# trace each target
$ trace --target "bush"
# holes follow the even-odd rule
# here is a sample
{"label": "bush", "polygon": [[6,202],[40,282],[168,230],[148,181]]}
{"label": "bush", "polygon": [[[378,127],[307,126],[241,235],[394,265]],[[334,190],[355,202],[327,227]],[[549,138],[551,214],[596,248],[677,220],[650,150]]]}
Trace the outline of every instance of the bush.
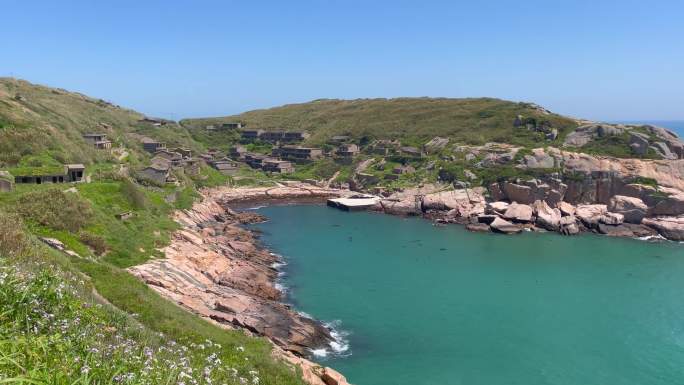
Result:
{"label": "bush", "polygon": [[96,255],[101,255],[105,253],[107,249],[107,245],[103,237],[93,234],[87,232],[81,231],[79,234],[79,240],[84,244],[90,247]]}
{"label": "bush", "polygon": [[0,256],[8,258],[14,258],[26,255],[30,250],[30,242],[23,229],[22,221],[17,215],[0,212]]}
{"label": "bush", "polygon": [[121,192],[123,195],[131,205],[133,207],[137,209],[141,209],[145,207],[147,202],[145,194],[134,182],[129,179],[125,179],[121,185]]}
{"label": "bush", "polygon": [[93,214],[90,204],[75,193],[66,193],[58,189],[52,188],[46,190],[29,192],[21,196],[18,203],[18,212],[26,218],[32,220],[39,224],[43,225],[55,230],[65,230],[73,232],[77,232],[83,227],[88,224]]}

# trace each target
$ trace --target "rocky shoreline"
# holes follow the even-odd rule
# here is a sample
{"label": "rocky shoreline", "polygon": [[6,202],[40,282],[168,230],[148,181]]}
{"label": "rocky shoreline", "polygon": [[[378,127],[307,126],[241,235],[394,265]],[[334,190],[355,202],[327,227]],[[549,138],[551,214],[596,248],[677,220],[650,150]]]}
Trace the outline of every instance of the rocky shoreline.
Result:
{"label": "rocky shoreline", "polygon": [[182,226],[173,235],[171,243],[164,249],[165,257],[130,268],[130,272],[145,282],[162,296],[203,317],[226,328],[240,328],[255,335],[267,337],[274,345],[274,355],[302,369],[304,380],[313,385],[347,385],[346,379],[334,370],[317,365],[307,359],[313,349],[329,348],[335,341],[329,330],[320,323],[302,315],[281,302],[281,293],[274,287],[278,272],[274,266],[281,261],[278,256],[259,246],[254,234],[243,228],[244,224],[254,223],[265,220],[262,216],[249,212],[235,212],[230,205],[252,202],[321,202],[330,197],[344,195],[345,191],[299,185],[295,187],[257,188],[218,188],[203,191],[203,199],[188,210],[176,211],[173,219]]}

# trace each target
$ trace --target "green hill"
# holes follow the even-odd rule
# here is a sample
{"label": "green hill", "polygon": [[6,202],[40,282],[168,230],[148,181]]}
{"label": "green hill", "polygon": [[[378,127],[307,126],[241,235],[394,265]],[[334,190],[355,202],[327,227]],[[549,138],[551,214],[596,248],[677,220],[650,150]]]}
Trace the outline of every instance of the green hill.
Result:
{"label": "green hill", "polygon": [[206,126],[238,121],[243,122],[249,128],[304,130],[311,134],[310,143],[321,143],[335,135],[348,135],[358,139],[399,139],[406,144],[421,144],[435,136],[444,136],[465,144],[483,144],[490,141],[526,145],[538,144],[540,133],[520,129],[514,126],[514,122],[519,115],[525,120],[539,124],[543,123],[558,130],[559,134],[554,143],[561,143],[565,135],[577,126],[574,120],[547,112],[533,104],[513,102],[490,98],[451,99],[445,98],[395,98],[397,99],[317,100],[306,103],[285,105],[280,107],[251,111],[232,116],[213,118],[181,120],[180,124],[191,130],[195,138],[203,142],[217,139],[206,132]]}
{"label": "green hill", "polygon": [[88,164],[111,161],[112,157],[105,152],[99,151],[86,143],[82,135],[88,133],[106,133],[115,146],[126,147],[133,161],[144,155],[137,135],[147,135],[166,142],[171,146],[175,145],[197,149],[202,147],[190,137],[186,130],[174,123],[159,127],[139,122],[145,115],[117,106],[101,99],[95,99],[78,93],[32,84],[28,82],[11,78],[0,78],[0,168],[20,165],[33,166],[50,166],[50,163],[83,163]]}

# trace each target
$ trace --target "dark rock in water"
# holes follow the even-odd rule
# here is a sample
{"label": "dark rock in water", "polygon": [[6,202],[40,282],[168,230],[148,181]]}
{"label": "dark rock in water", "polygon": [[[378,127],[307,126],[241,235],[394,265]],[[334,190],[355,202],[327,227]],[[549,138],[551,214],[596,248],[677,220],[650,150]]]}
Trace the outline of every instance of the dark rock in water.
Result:
{"label": "dark rock in water", "polygon": [[600,223],[598,226],[598,231],[602,234],[610,236],[627,237],[636,237],[653,236],[658,235],[656,231],[644,225],[636,224],[625,223],[618,225],[612,225]]}

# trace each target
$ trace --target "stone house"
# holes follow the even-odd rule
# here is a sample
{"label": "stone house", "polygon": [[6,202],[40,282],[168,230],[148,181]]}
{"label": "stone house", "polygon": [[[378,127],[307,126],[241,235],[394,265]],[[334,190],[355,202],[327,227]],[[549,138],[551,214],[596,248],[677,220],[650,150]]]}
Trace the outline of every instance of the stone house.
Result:
{"label": "stone house", "polygon": [[170,162],[170,165],[176,167],[181,166],[183,161],[183,157],[180,153],[171,151],[164,149],[162,149],[155,152],[154,154],[153,163],[154,159],[163,158]]}
{"label": "stone house", "polygon": [[13,190],[14,188],[13,177],[9,172],[5,171],[0,171],[0,192],[9,192]]}
{"label": "stone house", "polygon": [[59,171],[57,169],[51,170],[42,170],[37,168],[29,173],[23,174],[19,173],[14,175],[14,182],[17,184],[33,184],[56,183],[60,183],[79,182],[84,178],[85,166],[81,164],[68,164],[63,166],[63,170]]}
{"label": "stone house", "polygon": [[335,153],[337,156],[345,158],[351,158],[359,154],[360,150],[358,146],[355,144],[344,144],[339,147]]}
{"label": "stone house", "polygon": [[144,150],[148,152],[153,154],[160,150],[165,150],[167,146],[163,143],[150,138],[143,138],[142,141],[143,146]]}
{"label": "stone house", "polygon": [[268,159],[264,160],[262,168],[263,170],[268,172],[283,173],[291,173],[295,171],[295,169],[291,162],[287,161],[280,160],[274,159]]}
{"label": "stone house", "polygon": [[375,154],[384,155],[388,155],[396,152],[400,145],[399,141],[393,140],[377,140],[372,144],[371,148],[371,152]]}
{"label": "stone house", "polygon": [[245,147],[240,145],[232,146],[229,150],[229,154],[232,158],[237,159],[244,159],[244,157],[247,152],[246,148]]}
{"label": "stone house", "polygon": [[260,154],[248,153],[246,154],[245,155],[245,161],[250,167],[258,169],[261,169],[265,160],[270,158],[268,156]]}
{"label": "stone house", "polygon": [[213,161],[210,164],[213,168],[225,175],[234,175],[239,169],[239,163],[235,162],[228,158],[224,158],[224,159]]}
{"label": "stone house", "polygon": [[256,129],[258,130],[243,130],[241,133],[241,138],[246,141],[254,141],[258,139],[260,139],[261,136],[264,131],[260,129]]}
{"label": "stone house", "polygon": [[322,158],[323,156],[323,150],[319,148],[315,148],[296,146],[282,146],[272,150],[272,156],[281,158],[285,160],[300,161],[310,161]]}
{"label": "stone house", "polygon": [[400,147],[400,153],[403,155],[414,157],[422,157],[423,155],[422,151],[419,149],[415,147],[407,146],[403,146],[405,147]]}
{"label": "stone house", "polygon": [[291,143],[294,142],[299,142],[304,140],[308,138],[310,134],[303,132],[295,131],[293,132],[284,132],[282,139],[283,142]]}
{"label": "stone house", "polygon": [[112,142],[107,139],[107,134],[95,133],[89,133],[83,135],[84,140],[98,149],[112,149]]}
{"label": "stone house", "polygon": [[170,170],[169,166],[161,162],[157,162],[150,165],[151,166],[146,167],[139,172],[139,175],[143,178],[154,182],[158,184],[163,184],[167,183],[170,179]]}
{"label": "stone house", "polygon": [[229,123],[224,123],[219,126],[223,129],[227,129],[231,130],[238,129],[242,129],[244,126],[242,122],[227,122]]}
{"label": "stone house", "polygon": [[330,144],[339,145],[347,142],[351,140],[351,137],[346,135],[337,135],[335,136],[334,136],[328,141]]}

